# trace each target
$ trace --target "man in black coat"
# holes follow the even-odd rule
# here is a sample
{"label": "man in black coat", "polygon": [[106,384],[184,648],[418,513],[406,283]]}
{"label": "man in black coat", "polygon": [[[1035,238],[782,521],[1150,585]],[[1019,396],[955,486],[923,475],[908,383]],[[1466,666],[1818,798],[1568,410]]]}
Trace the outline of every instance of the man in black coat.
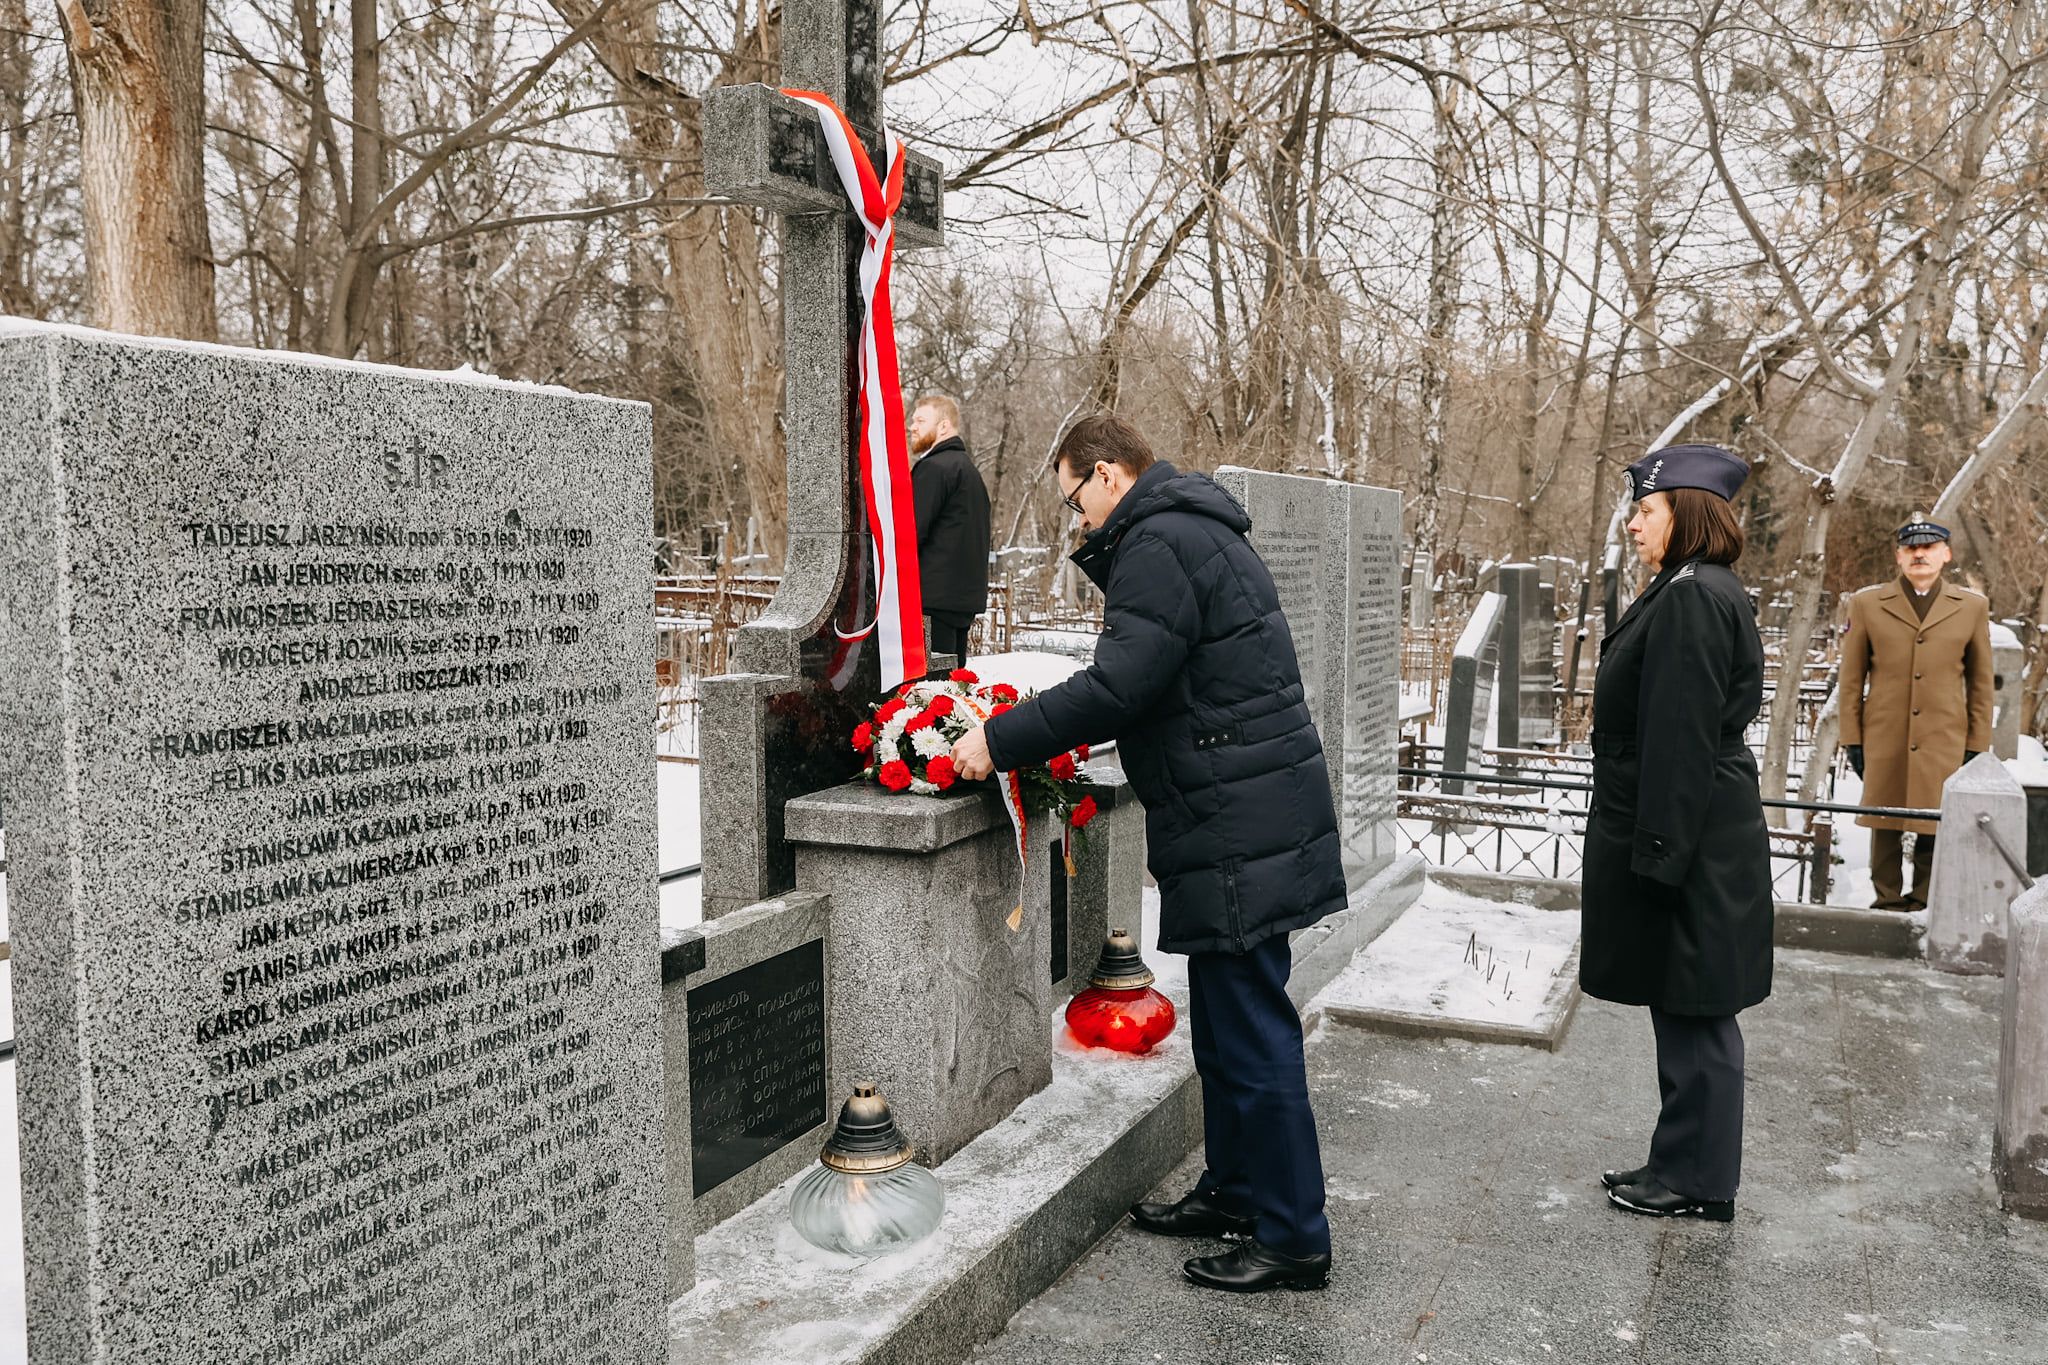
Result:
{"label": "man in black coat", "polygon": [[969,630],[986,605],[991,534],[991,507],[986,487],[959,433],[959,410],[954,400],[938,393],[920,398],[908,428],[910,454],[918,458],[911,475],[916,520],[921,587],[932,650],[965,662]]}
{"label": "man in black coat", "polygon": [[1073,560],[1105,592],[1105,624],[1090,667],[971,732],[954,747],[954,763],[970,779],[1029,766],[1080,745],[1115,739],[1125,771],[1146,812],[1149,867],[1161,890],[1160,950],[1188,954],[1194,1058],[1203,1084],[1207,1169],[1194,1191],[1174,1204],[1144,1203],[1131,1210],[1138,1227],[1168,1236],[1241,1236],[1235,1251],[1186,1261],[1186,1275],[1198,1284],[1237,1291],[1322,1287],[1330,1266],[1323,1175],[1305,1078],[1300,1019],[1285,989],[1290,967],[1289,931],[1311,925],[1347,904],[1338,835],[1322,743],[1310,719],[1294,647],[1270,574],[1245,537],[1251,521],[1214,481],[1155,460],[1142,435],[1120,418],[1102,413],[1079,421],[1061,441],[1053,466],[1063,494],[1089,533]]}

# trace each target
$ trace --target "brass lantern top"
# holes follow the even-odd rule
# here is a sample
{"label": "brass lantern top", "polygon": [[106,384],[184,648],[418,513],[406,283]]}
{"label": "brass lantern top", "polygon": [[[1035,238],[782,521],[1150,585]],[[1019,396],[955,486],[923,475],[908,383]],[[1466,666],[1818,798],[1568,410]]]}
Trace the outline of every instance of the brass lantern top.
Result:
{"label": "brass lantern top", "polygon": [[860,1082],[843,1105],[836,1126],[821,1151],[820,1160],[828,1168],[848,1174],[875,1175],[892,1171],[911,1161],[911,1145],[899,1132],[885,1098],[872,1082]]}
{"label": "brass lantern top", "polygon": [[1114,990],[1139,989],[1153,985],[1155,977],[1145,964],[1135,939],[1125,928],[1117,927],[1109,931],[1090,981],[1091,987]]}

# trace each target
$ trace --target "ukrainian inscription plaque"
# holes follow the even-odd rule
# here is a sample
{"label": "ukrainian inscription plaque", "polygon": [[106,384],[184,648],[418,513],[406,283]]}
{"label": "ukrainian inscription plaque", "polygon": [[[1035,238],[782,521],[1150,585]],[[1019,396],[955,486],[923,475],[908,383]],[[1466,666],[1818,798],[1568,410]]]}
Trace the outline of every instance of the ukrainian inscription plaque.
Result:
{"label": "ukrainian inscription plaque", "polygon": [[653,806],[647,412],[637,405],[385,369],[135,341],[68,329],[9,327],[0,348],[0,675],[16,680],[0,729],[35,738],[0,759],[9,812],[30,1340],[36,1358],[184,1365],[393,1365],[397,1362],[653,1362],[664,1354]]}
{"label": "ukrainian inscription plaque", "polygon": [[691,989],[688,994],[692,1145],[694,1194],[700,1196],[816,1127],[827,1116],[823,941],[813,940]]}

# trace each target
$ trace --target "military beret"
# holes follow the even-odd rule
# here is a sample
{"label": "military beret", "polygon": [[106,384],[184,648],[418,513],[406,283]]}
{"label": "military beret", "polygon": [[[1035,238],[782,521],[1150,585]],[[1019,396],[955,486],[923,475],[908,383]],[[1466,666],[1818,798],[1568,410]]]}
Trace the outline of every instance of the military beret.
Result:
{"label": "military beret", "polygon": [[1649,493],[1684,488],[1698,488],[1730,501],[1749,475],[1749,465],[1740,458],[1716,446],[1701,444],[1683,444],[1663,447],[1628,466],[1634,499],[1639,501]]}
{"label": "military beret", "polygon": [[1898,529],[1897,540],[1901,546],[1915,546],[1948,541],[1952,538],[1950,529],[1926,519],[1917,513],[1914,518]]}

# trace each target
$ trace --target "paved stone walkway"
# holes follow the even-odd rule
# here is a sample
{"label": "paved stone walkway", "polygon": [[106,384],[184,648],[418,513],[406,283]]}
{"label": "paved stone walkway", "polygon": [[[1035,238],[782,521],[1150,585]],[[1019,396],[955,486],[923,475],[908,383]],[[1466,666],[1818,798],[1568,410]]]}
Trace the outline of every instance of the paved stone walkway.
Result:
{"label": "paved stone walkway", "polygon": [[[1215,1245],[1154,1239],[1122,1225],[974,1357],[988,1365],[1383,1363],[1794,1365],[1799,1362],[2048,1362],[2048,1226],[2000,1214],[1988,1168],[2000,983],[1849,957],[1781,951],[1774,998],[1746,1016],[1749,1118],[1744,1183],[1733,1226],[1626,1216],[1606,1204],[1596,1172],[1641,1161],[1656,1108],[1654,1060],[1647,1012],[1586,1001],[1561,1051],[1384,1038],[1331,1024],[1315,1037],[1308,1058],[1328,1178],[1336,1267],[1326,1292],[1235,1297],[1196,1289],[1180,1280],[1179,1260]],[[1159,1193],[1176,1198],[1200,1170],[1192,1160]]]}

